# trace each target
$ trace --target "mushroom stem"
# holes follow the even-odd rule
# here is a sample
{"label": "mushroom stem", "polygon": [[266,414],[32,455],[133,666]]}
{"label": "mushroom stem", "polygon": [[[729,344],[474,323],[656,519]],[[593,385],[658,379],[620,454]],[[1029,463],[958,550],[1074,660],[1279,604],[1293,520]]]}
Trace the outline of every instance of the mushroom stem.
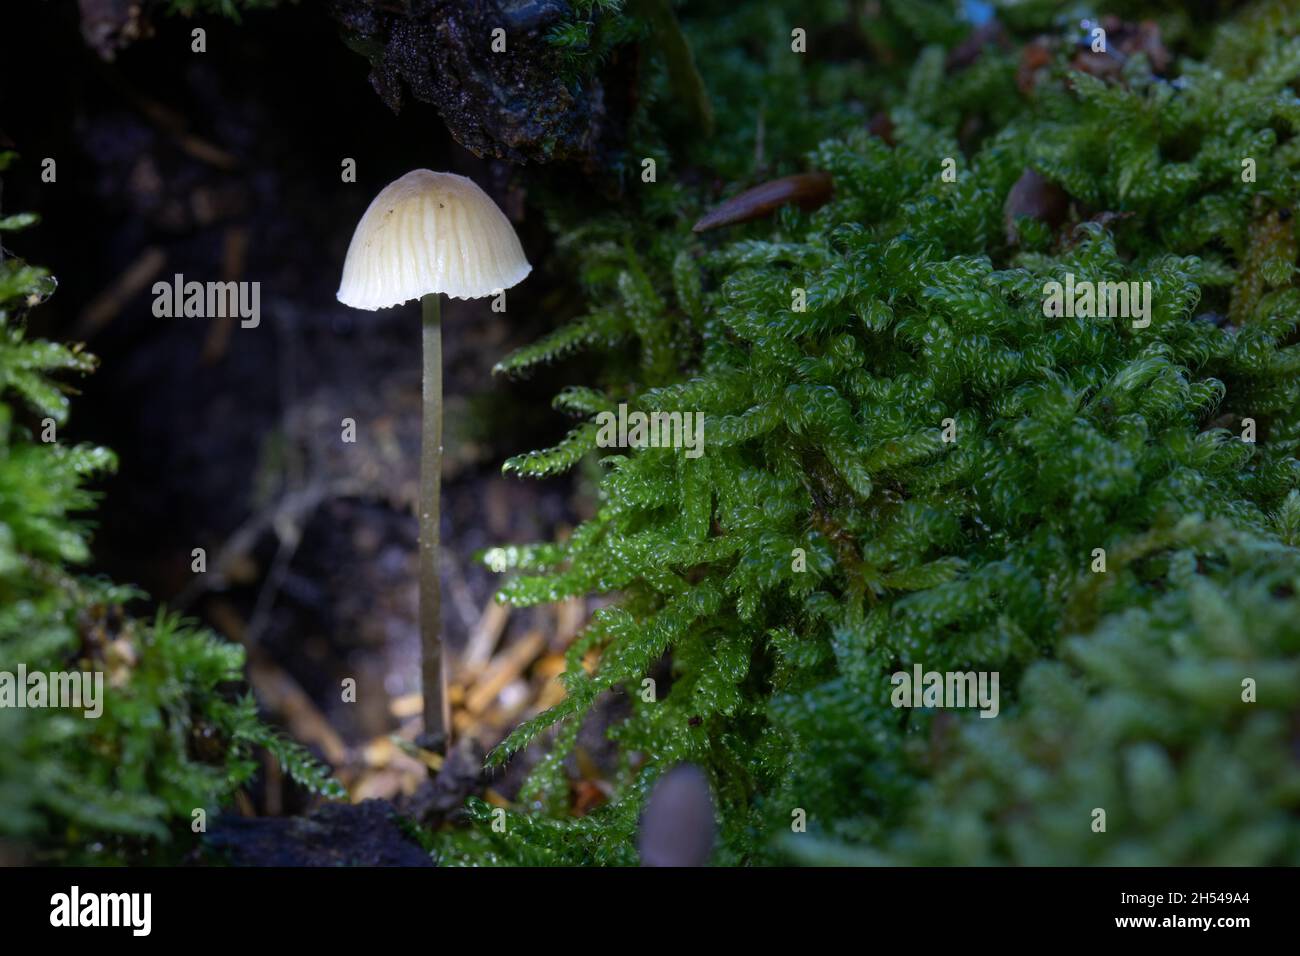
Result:
{"label": "mushroom stem", "polygon": [[419,503],[419,616],[422,658],[422,675],[425,733],[436,746],[446,749],[450,742],[450,727],[440,635],[440,481],[442,450],[442,367],[440,313],[440,294],[430,293],[422,296],[423,356],[423,418],[421,442]]}

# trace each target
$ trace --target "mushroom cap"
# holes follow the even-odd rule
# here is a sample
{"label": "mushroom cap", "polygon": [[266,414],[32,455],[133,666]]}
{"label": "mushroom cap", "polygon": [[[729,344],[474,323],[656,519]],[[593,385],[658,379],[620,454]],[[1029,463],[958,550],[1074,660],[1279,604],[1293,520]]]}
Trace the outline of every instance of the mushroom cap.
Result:
{"label": "mushroom cap", "polygon": [[531,270],[514,229],[502,211],[478,185],[463,176],[417,168],[391,183],[376,196],[358,223],[347,252],[337,299],[350,307],[371,310],[390,307],[430,293],[442,293],[454,298],[480,298],[519,283]]}

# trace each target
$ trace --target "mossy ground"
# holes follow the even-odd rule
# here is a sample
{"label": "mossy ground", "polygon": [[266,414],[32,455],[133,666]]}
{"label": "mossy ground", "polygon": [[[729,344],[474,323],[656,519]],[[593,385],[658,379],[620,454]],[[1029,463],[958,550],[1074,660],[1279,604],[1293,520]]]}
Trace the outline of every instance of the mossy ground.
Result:
{"label": "mossy ground", "polygon": [[[634,863],[636,820],[648,786],[666,767],[689,760],[709,772],[723,827],[716,862],[1293,863],[1300,859],[1300,772],[1295,759],[1296,661],[1297,381],[1294,207],[1298,185],[1300,22],[1286,4],[1252,5],[1221,20],[1158,7],[1162,40],[1118,19],[1110,23],[1114,65],[1087,57],[1092,31],[1064,4],[1013,5],[977,56],[953,52],[972,28],[936,3],[881,3],[866,15],[846,4],[693,5],[680,13],[719,121],[715,137],[692,137],[661,57],[645,76],[646,104],[628,152],[625,205],[602,213],[554,199],[560,266],[581,277],[588,312],[500,366],[511,375],[585,347],[609,356],[604,379],[560,394],[556,407],[582,420],[561,446],[510,460],[507,471],[540,476],[603,455],[599,514],[565,541],[495,550],[488,560],[514,570],[500,597],[518,606],[592,592],[621,594],[571,650],[567,700],[514,733],[493,755],[501,762],[543,732],[554,735],[504,833],[492,831],[488,806],[474,807],[475,826],[444,841],[447,861]],[[584,715],[606,693],[626,695],[632,715],[611,730],[624,761],[611,804],[573,819],[563,761]],[[832,174],[833,200],[698,237],[689,225],[717,200],[767,178],[808,169]],[[892,708],[890,673],[912,667],[1001,672],[1000,717]],[[643,410],[706,412],[706,455],[694,461],[671,449],[597,450],[594,416],[621,401]],[[1043,286],[1065,277],[1151,282],[1154,309],[1148,328],[1119,319],[1045,317]],[[1007,201],[1027,170],[1066,193],[1069,211],[1055,223]],[[667,653],[673,678],[645,700],[642,681]],[[791,28],[807,29],[808,53],[791,52]],[[641,180],[642,157],[656,159],[656,181]],[[1106,832],[1093,831],[1096,808],[1108,811]],[[799,809],[808,832],[791,833]]]}

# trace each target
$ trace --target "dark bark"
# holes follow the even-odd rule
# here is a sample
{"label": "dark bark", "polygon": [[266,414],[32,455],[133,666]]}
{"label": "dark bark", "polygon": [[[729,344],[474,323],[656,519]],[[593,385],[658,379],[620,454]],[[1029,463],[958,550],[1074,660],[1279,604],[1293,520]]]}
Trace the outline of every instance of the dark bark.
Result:
{"label": "dark bark", "polygon": [[[261,818],[221,817],[204,841],[206,848],[236,866],[396,866],[425,867],[433,865],[429,856],[403,832],[397,821],[398,813],[386,800],[367,800],[358,804],[324,803],[302,817]],[[201,855],[193,862],[202,862],[206,859]]]}
{"label": "dark bark", "polygon": [[[408,6],[383,0],[332,0],[330,8],[351,46],[371,61],[371,84],[384,102],[396,112],[408,96],[434,106],[457,141],[476,155],[518,162],[575,164],[591,174],[603,169],[620,146],[629,105],[626,99],[631,83],[604,84],[598,75],[571,89],[561,77],[556,54],[546,40],[548,32],[570,14],[563,0],[412,0]],[[506,49],[499,53],[492,50],[493,29],[505,30]],[[606,69],[616,72],[628,69],[629,56],[612,58]]]}

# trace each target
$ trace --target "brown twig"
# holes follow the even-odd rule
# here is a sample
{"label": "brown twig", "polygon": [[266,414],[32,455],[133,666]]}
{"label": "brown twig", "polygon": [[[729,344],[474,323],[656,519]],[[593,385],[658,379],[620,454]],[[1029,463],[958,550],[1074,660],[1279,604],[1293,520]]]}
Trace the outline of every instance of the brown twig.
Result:
{"label": "brown twig", "polygon": [[119,314],[129,300],[146,288],[166,265],[166,255],[160,247],[150,246],[145,248],[127,268],[121,273],[82,310],[70,336],[74,340],[84,341],[90,339]]}

